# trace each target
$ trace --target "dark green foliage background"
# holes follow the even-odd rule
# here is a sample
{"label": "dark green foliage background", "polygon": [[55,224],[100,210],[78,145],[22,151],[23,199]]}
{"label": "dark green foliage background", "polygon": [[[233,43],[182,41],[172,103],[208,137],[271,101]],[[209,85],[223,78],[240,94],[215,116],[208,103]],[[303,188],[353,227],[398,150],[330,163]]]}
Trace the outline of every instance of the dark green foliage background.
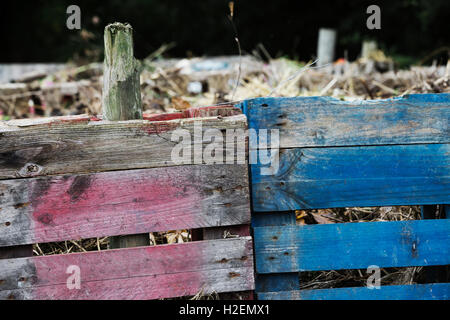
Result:
{"label": "dark green foliage background", "polygon": [[[175,42],[176,46],[168,52],[169,56],[237,54],[237,50],[232,26],[227,18],[229,12],[227,0],[171,0],[85,1],[63,0],[33,1],[9,1],[1,1],[0,18],[2,36],[0,62],[47,62],[66,61],[77,55],[81,57],[86,55],[85,48],[100,50],[99,60],[103,44],[103,28],[108,23],[116,21],[131,23],[135,31],[135,49],[137,58],[143,58],[164,43]],[[376,39],[387,53],[414,62],[423,58],[436,49],[450,45],[449,27],[450,15],[450,0],[344,1],[313,0],[303,1],[276,1],[236,0],[235,5],[235,21],[243,51],[250,52],[261,42],[273,57],[283,55],[296,59],[307,60],[315,56],[318,30],[321,26],[338,29],[338,40],[337,55],[342,58],[346,49],[350,59],[355,59],[360,52],[362,39]],[[81,7],[82,27],[96,35],[94,39],[82,40],[79,31],[66,29],[66,7],[74,3]],[[366,26],[366,9],[371,3],[381,6],[382,30],[368,30]],[[448,53],[444,50],[437,58],[446,62]],[[100,17],[100,23],[96,25],[92,23],[92,16]]]}

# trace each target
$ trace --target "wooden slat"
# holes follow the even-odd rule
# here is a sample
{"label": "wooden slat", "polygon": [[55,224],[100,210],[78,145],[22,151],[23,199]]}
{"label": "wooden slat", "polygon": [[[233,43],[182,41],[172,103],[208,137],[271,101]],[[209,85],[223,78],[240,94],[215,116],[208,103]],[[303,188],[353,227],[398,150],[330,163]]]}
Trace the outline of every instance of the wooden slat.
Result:
{"label": "wooden slat", "polygon": [[252,219],[251,223],[253,228],[256,227],[277,226],[296,225],[296,217],[294,212],[253,212]]}
{"label": "wooden slat", "polygon": [[380,267],[395,267],[418,266],[445,265],[450,264],[450,219],[437,220],[348,223],[335,224],[254,228],[256,267],[258,273],[352,269],[365,269],[371,265],[376,265]]}
{"label": "wooden slat", "polygon": [[411,145],[321,148],[302,148],[282,150],[279,159],[279,170],[273,175],[261,175],[260,164],[251,166],[252,177],[253,209],[258,212],[283,211],[300,209],[367,206],[411,205],[448,203],[450,199],[450,144],[431,144],[429,145]]}
{"label": "wooden slat", "polygon": [[[226,292],[248,290],[254,290],[252,244],[250,236],[241,238],[193,242],[180,244],[132,248],[83,253],[0,260],[0,299],[153,299],[194,295],[198,293]],[[80,267],[81,289],[68,289],[66,285],[69,275],[65,272],[71,264]]]}
{"label": "wooden slat", "polygon": [[[264,292],[285,291],[298,289],[299,283],[299,276],[298,272],[293,272],[289,273],[277,273],[265,274],[257,273],[255,286],[257,292]],[[258,227],[275,226],[281,227],[282,226],[296,226],[296,217],[294,211],[284,212],[259,213],[252,212],[252,228]]]}
{"label": "wooden slat", "polygon": [[404,285],[381,286],[380,289],[369,289],[366,287],[344,288],[309,290],[304,290],[277,292],[258,293],[258,299],[265,300],[446,300],[450,299],[450,283],[439,283],[438,284]]}
{"label": "wooden slat", "polygon": [[369,145],[425,143],[450,143],[449,125],[450,113],[450,94],[421,94],[419,95],[408,95],[403,97],[383,100],[343,101],[328,97],[265,98],[259,98],[245,101],[240,106],[248,117],[249,128],[260,129],[280,129],[280,148]]}
{"label": "wooden slat", "polygon": [[[250,224],[244,225],[239,225],[220,227],[206,228],[202,229],[202,235],[203,240],[209,240],[229,238],[238,237],[243,237],[250,236]],[[248,291],[231,292],[227,293],[223,293],[218,297],[222,300],[237,300],[235,299],[244,300],[254,300],[254,295],[253,291],[247,290]]]}
{"label": "wooden slat", "polygon": [[[187,129],[191,134],[191,142],[195,139],[202,139],[194,129],[194,123],[201,123],[203,132],[209,129],[246,129],[246,119],[243,114],[227,117],[196,118],[149,122],[145,120],[117,121],[113,122],[103,121],[93,121],[87,116],[45,119],[41,120],[16,120],[4,122],[0,122],[0,179],[27,177],[55,174],[80,173],[168,166],[176,165],[171,158],[172,150],[178,141],[171,141],[174,130],[179,129]],[[245,148],[226,148],[236,158],[239,153],[245,158]],[[198,155],[202,150],[192,147],[191,152]],[[235,146],[235,141],[231,141],[231,146]],[[211,143],[209,139],[204,144]],[[224,150],[227,143],[224,141]]]}
{"label": "wooden slat", "polygon": [[22,179],[0,180],[0,246],[4,246],[85,238],[194,228],[224,226],[250,223],[250,212],[247,165],[194,165],[108,172],[80,175],[69,175]]}
{"label": "wooden slat", "polygon": [[143,117],[145,120],[156,121],[163,121],[177,119],[192,118],[211,117],[218,116],[225,117],[242,114],[242,111],[238,108],[231,105],[216,105],[218,106],[195,107],[187,109],[181,112],[168,113],[158,114],[150,114],[144,112]]}

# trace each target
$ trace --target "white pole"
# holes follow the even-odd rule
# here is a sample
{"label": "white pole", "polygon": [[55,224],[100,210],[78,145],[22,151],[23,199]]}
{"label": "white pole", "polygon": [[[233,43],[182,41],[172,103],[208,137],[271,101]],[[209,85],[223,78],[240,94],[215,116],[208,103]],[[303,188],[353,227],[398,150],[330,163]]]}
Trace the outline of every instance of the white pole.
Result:
{"label": "white pole", "polygon": [[334,54],[336,42],[337,34],[336,30],[332,29],[321,28],[319,31],[319,36],[317,50],[318,66],[322,66],[326,64],[334,62]]}

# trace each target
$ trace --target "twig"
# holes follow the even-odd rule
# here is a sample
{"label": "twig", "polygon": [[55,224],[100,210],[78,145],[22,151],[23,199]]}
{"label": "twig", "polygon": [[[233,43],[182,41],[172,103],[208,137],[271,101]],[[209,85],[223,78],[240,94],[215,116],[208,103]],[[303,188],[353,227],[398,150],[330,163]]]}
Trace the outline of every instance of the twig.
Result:
{"label": "twig", "polygon": [[399,93],[395,90],[375,80],[372,80],[372,83],[377,86],[383,90],[393,94],[396,95]]}
{"label": "twig", "polygon": [[81,250],[84,252],[87,252],[83,247],[74,241],[71,240],[70,242],[76,246]]}
{"label": "twig", "polygon": [[234,2],[230,0],[229,4],[230,14],[228,17],[234,32],[234,35],[238,50],[239,56],[238,74],[235,85],[232,92],[231,100],[233,100],[238,86],[240,81],[241,73],[242,57],[242,53],[239,39],[237,29],[235,25],[233,20],[234,12]]}
{"label": "twig", "polygon": [[319,96],[321,96],[328,92],[336,83],[337,82],[337,78],[333,78],[327,85],[328,86],[326,86],[320,91]]}
{"label": "twig", "polygon": [[309,69],[316,69],[323,68],[329,65],[330,65],[330,63],[322,66],[310,67],[313,65],[316,63],[317,63],[318,59],[316,59],[316,60],[310,63],[303,67],[297,72],[292,75],[285,80],[279,83],[276,88],[271,91],[268,96],[269,97],[276,93],[280,88],[282,86],[286,83],[294,79],[305,71]]}

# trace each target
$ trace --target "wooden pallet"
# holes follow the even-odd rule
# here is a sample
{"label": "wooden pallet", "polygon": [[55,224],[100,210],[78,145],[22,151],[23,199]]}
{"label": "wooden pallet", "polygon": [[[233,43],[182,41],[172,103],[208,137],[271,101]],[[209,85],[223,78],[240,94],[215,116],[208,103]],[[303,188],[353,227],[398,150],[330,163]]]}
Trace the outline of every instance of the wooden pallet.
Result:
{"label": "wooden pallet", "polygon": [[[259,98],[245,101],[239,105],[247,116],[250,129],[279,129],[279,163],[279,169],[272,175],[261,172],[264,167],[260,162],[251,165],[251,179],[256,268],[256,292],[259,299],[448,299],[450,295],[450,283],[402,286],[383,286],[378,291],[365,288],[346,288],[319,290],[299,290],[298,272],[307,271],[353,269],[365,269],[372,265],[383,267],[430,266],[450,264],[450,220],[376,222],[297,226],[293,210],[346,207],[406,205],[434,205],[450,203],[450,133],[449,129],[450,109],[450,94],[424,94],[384,100],[347,102],[325,97],[283,98]],[[250,143],[250,152],[265,146]],[[265,142],[270,150],[270,138]]]}
{"label": "wooden pallet", "polygon": [[[176,164],[171,159],[171,151],[174,145],[171,136],[175,129],[185,129],[194,135],[194,122],[201,120],[203,131],[210,129],[246,129],[246,119],[236,108],[226,106],[221,108],[190,110],[183,113],[180,119],[169,120],[173,115],[150,120],[107,122],[85,116],[64,117],[36,120],[17,120],[1,123],[0,129],[0,255],[9,259],[0,259],[0,299],[152,299],[226,292],[250,292],[254,289],[252,240],[249,235],[250,209],[247,164]],[[17,257],[20,248],[27,250],[30,244],[98,237],[148,233],[180,229],[204,230],[205,240],[185,243],[46,256]],[[66,285],[72,271],[72,265],[80,268],[81,288],[71,289]],[[229,230],[238,236],[224,239],[223,233]],[[193,157],[203,149],[193,148]]]}

